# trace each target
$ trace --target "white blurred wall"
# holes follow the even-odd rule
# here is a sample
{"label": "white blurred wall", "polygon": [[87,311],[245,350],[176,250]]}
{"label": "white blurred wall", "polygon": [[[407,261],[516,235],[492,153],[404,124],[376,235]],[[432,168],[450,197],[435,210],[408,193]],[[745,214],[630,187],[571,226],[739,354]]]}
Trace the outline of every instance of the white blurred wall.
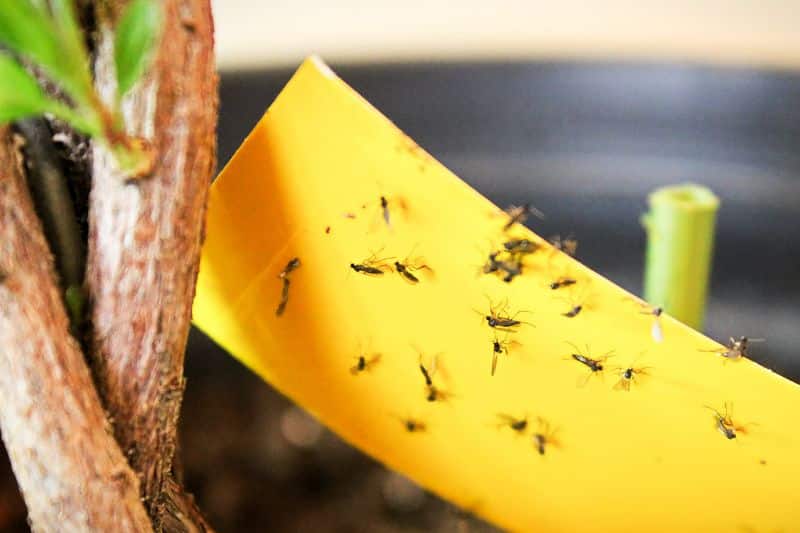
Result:
{"label": "white blurred wall", "polygon": [[466,0],[452,1],[394,0],[212,0],[216,20],[218,59],[221,69],[297,64],[303,57],[315,52],[327,60],[355,62],[454,59],[600,57],[631,58],[655,58],[800,67],[800,0],[530,0]]}

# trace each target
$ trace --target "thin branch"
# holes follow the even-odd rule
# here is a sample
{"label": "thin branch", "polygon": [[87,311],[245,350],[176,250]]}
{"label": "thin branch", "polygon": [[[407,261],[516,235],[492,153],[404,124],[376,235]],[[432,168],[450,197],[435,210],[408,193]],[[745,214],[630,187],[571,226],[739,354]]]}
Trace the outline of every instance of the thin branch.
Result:
{"label": "thin branch", "polygon": [[0,387],[0,428],[14,471],[28,508],[31,526],[36,531],[150,531],[150,521],[139,498],[139,483],[114,440],[81,351],[68,332],[68,322],[55,278],[52,259],[25,184],[20,155],[7,128],[0,130],[0,268],[3,274],[0,287]]}
{"label": "thin branch", "polygon": [[[113,419],[115,436],[142,480],[142,494],[156,529],[161,528],[166,507],[164,492],[168,483],[176,444],[176,427],[184,386],[183,363],[198,265],[207,191],[215,164],[215,136],[217,113],[217,80],[213,56],[213,27],[209,0],[165,0],[163,37],[149,78],[129,95],[122,105],[129,134],[146,137],[157,151],[156,165],[150,177],[130,184],[116,169],[113,158],[104,148],[95,145],[90,206],[87,284],[92,304],[92,359],[100,392]],[[107,9],[98,11],[95,71],[98,89],[109,102],[115,96],[111,23],[125,1],[106,1]]]}
{"label": "thin branch", "polygon": [[28,175],[28,183],[37,213],[42,221],[43,228],[55,258],[62,288],[78,287],[82,284],[85,264],[85,253],[77,217],[67,182],[62,172],[49,127],[44,119],[37,118],[19,121],[16,126],[26,141],[24,146]]}

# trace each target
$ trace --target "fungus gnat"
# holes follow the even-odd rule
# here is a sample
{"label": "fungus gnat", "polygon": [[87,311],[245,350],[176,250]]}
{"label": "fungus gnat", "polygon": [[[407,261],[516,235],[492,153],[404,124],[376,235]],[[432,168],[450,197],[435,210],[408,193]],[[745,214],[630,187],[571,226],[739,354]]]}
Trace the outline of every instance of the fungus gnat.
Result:
{"label": "fungus gnat", "polygon": [[425,382],[425,397],[428,402],[443,401],[447,399],[449,394],[436,386],[433,381],[435,375],[437,370],[437,353],[430,357],[430,362],[429,366],[426,366],[423,360],[423,354],[418,351],[419,355],[419,360],[418,365]]}
{"label": "fungus gnat", "polygon": [[566,277],[562,277],[550,283],[549,287],[553,290],[556,290],[564,287],[568,287],[573,285],[577,283],[576,279]]}
{"label": "fungus gnat", "polygon": [[396,215],[399,210],[404,213],[407,211],[408,207],[404,199],[398,196],[388,196],[384,194],[381,194],[378,199],[380,216],[387,228],[392,229],[393,227],[393,223],[396,219]]}
{"label": "fungus gnat", "polygon": [[532,436],[532,440],[536,450],[541,455],[545,455],[546,451],[550,446],[557,447],[560,445],[557,439],[556,440],[557,429],[553,427],[542,417],[537,418],[538,424],[537,431]]}
{"label": "fungus gnat", "polygon": [[287,277],[290,273],[298,268],[301,264],[299,257],[295,257],[290,260],[284,268],[279,274],[278,277],[282,279]]}
{"label": "fungus gnat", "polygon": [[358,375],[364,372],[368,372],[381,360],[381,353],[367,354],[362,353],[357,356],[357,363],[350,368],[350,373],[353,375]]}
{"label": "fungus gnat", "polygon": [[395,261],[394,264],[395,271],[406,281],[413,284],[417,284],[420,280],[413,272],[424,270],[430,274],[432,274],[433,270],[424,261],[421,257],[412,257],[412,255],[416,246],[415,246],[406,258],[401,261]]}
{"label": "fungus gnat", "polygon": [[732,406],[725,402],[723,413],[721,413],[715,408],[708,406],[704,406],[713,412],[715,424],[715,428],[727,439],[730,440],[735,439],[739,433],[746,434],[747,430],[745,426],[735,424],[732,418]]}
{"label": "fungus gnat", "polygon": [[568,342],[569,345],[572,346],[575,351],[571,353],[569,358],[580,363],[588,368],[590,372],[583,378],[579,380],[580,386],[584,386],[590,377],[596,374],[602,375],[605,365],[606,360],[613,356],[613,350],[606,353],[602,356],[598,358],[592,358],[590,355],[588,345],[586,348],[585,354],[575,345]]}
{"label": "fungus gnat", "polygon": [[576,254],[578,245],[578,241],[572,235],[563,238],[559,235],[555,235],[549,239],[550,244],[552,245],[554,249],[562,252],[569,256],[574,257]]}
{"label": "fungus gnat", "polygon": [[524,224],[528,217],[532,214],[538,218],[544,219],[544,214],[529,203],[527,203],[520,206],[511,206],[506,209],[505,212],[509,217],[507,223],[503,226],[503,231],[506,231],[516,224]]}
{"label": "fungus gnat", "polygon": [[511,332],[516,331],[518,326],[525,324],[533,326],[533,324],[519,320],[516,317],[520,314],[529,312],[522,310],[518,311],[512,315],[509,313],[507,300],[495,305],[489,298],[489,310],[488,314],[475,310],[486,322],[488,326],[494,329]]}
{"label": "fungus gnat", "polygon": [[651,367],[637,367],[632,364],[624,368],[619,368],[619,379],[612,389],[619,390],[629,391],[632,384],[636,383],[639,378],[643,376],[647,376]]}
{"label": "fungus gnat", "polygon": [[290,280],[289,277],[290,273],[300,267],[301,263],[299,257],[295,257],[288,261],[288,262],[282,271],[278,274],[278,278],[282,281],[281,297],[277,308],[276,309],[276,315],[281,316],[284,312],[288,303],[289,297]]}
{"label": "fungus gnat", "polygon": [[527,416],[523,418],[516,418],[510,415],[504,414],[498,414],[497,417],[498,418],[500,427],[507,427],[509,428],[518,434],[522,434],[527,428],[529,423]]}
{"label": "fungus gnat", "polygon": [[528,239],[513,239],[503,243],[503,246],[506,252],[513,254],[530,254],[536,251],[539,247],[538,243],[535,242]]}
{"label": "fungus gnat", "polygon": [[741,358],[750,356],[748,352],[750,342],[762,342],[764,339],[749,338],[745,336],[742,336],[737,339],[730,337],[728,345],[724,348],[708,350],[701,350],[699,351],[716,353],[729,360],[738,360]]}
{"label": "fungus gnat", "polygon": [[427,425],[423,422],[414,418],[407,418],[398,417],[398,419],[402,424],[405,430],[410,433],[419,433],[427,431]]}
{"label": "fungus gnat", "polygon": [[661,322],[661,316],[663,312],[663,307],[651,307],[645,304],[646,310],[639,313],[643,314],[651,315],[653,319],[651,327],[651,336],[656,343],[663,342],[664,337],[663,334],[663,330]]}
{"label": "fungus gnat", "polygon": [[508,260],[497,261],[498,270],[505,273],[502,279],[504,282],[509,283],[517,276],[521,275],[523,266],[521,259],[518,257],[513,257]]}
{"label": "fungus gnat", "polygon": [[492,354],[491,375],[494,376],[496,369],[498,358],[501,354],[508,355],[509,350],[509,346],[514,342],[508,340],[508,335],[502,340],[495,335],[492,341]]}
{"label": "fungus gnat", "polygon": [[281,317],[284,312],[288,303],[289,297],[290,280],[285,276],[282,280],[282,284],[281,297],[278,305],[276,309],[276,315]]}
{"label": "fungus gnat", "polygon": [[391,226],[389,206],[387,198],[381,194],[380,198],[380,202],[382,213],[382,215],[387,226]]}
{"label": "fungus gnat", "polygon": [[494,273],[500,269],[500,264],[497,257],[500,253],[499,251],[489,253],[487,261],[484,264],[481,271],[485,274]]}
{"label": "fungus gnat", "polygon": [[523,267],[522,254],[516,254],[501,250],[488,253],[488,257],[481,267],[482,274],[490,274],[495,273],[500,276],[503,281],[507,283],[511,282],[515,277],[521,275]]}
{"label": "fungus gnat", "polygon": [[561,315],[567,318],[575,318],[582,312],[589,308],[588,302],[589,298],[587,294],[588,289],[586,285],[583,285],[583,289],[580,293],[576,294],[570,289],[565,296],[558,296],[557,298],[567,303],[569,307],[566,311],[561,313]]}
{"label": "fungus gnat", "polygon": [[390,257],[377,259],[377,253],[372,253],[369,257],[365,258],[361,263],[350,263],[350,268],[356,272],[367,275],[382,275],[387,271],[391,271],[391,266],[387,262],[394,258]]}

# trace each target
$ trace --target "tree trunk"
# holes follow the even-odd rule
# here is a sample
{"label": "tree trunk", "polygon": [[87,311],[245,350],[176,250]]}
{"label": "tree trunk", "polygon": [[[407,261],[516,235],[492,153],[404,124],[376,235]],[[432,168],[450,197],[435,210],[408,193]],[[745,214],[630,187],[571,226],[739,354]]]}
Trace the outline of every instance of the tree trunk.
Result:
{"label": "tree trunk", "polygon": [[[183,364],[198,265],[207,192],[215,165],[215,135],[217,115],[217,81],[213,53],[213,28],[209,0],[167,0],[162,4],[165,13],[162,39],[148,77],[126,100],[124,110],[129,133],[147,138],[157,150],[156,164],[151,176],[131,184],[117,171],[109,153],[102,146],[95,146],[90,202],[87,283],[92,304],[91,321],[93,328],[91,356],[100,393],[112,418],[116,438],[141,480],[144,500],[157,529],[163,519],[165,482],[169,479],[176,445],[176,429],[184,386]],[[114,80],[112,23],[125,2],[115,1],[98,10],[96,83],[104,97],[113,98]]]}
{"label": "tree trunk", "polygon": [[[87,356],[92,364],[94,383],[78,344],[71,338],[50,252],[28,195],[17,152],[6,129],[0,130],[0,323],[0,427],[35,530],[172,531],[209,531],[192,498],[173,480],[172,467],[180,405],[184,388],[183,361],[199,259],[207,192],[214,166],[218,83],[213,60],[213,25],[209,0],[163,0],[164,31],[149,73],[123,104],[128,132],[148,139],[156,150],[155,166],[149,178],[132,183],[118,173],[108,151],[98,145],[93,146],[86,286],[90,302],[91,341]],[[97,90],[108,99],[115,92],[112,25],[128,0],[93,0],[97,17],[95,73]]]}
{"label": "tree trunk", "polygon": [[150,521],[139,498],[139,482],[115,442],[79,346],[72,337],[53,269],[53,261],[29,196],[21,164],[21,156],[15,148],[8,129],[0,130],[0,264],[3,280],[0,286],[0,400],[0,428],[17,480],[26,502],[33,529],[39,531],[150,531]]}

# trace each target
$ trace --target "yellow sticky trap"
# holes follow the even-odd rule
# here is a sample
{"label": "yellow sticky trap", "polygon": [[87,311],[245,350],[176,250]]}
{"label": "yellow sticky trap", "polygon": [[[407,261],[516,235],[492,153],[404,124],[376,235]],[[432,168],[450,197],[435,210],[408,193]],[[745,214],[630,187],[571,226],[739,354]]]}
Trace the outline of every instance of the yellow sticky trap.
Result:
{"label": "yellow sticky trap", "polygon": [[[655,342],[653,320],[636,299],[518,225],[503,233],[508,217],[429,156],[315,58],[304,63],[214,183],[194,311],[196,324],[246,365],[354,445],[444,497],[502,527],[518,531],[789,531],[800,519],[796,486],[800,475],[800,395],[796,385],[746,359],[733,361],[709,351],[722,347],[667,316],[661,317],[662,342]],[[510,284],[481,271],[490,253],[510,237],[531,239],[541,245]],[[491,329],[486,322],[490,299],[506,318],[517,310],[523,323],[508,333]],[[289,298],[284,315],[275,316],[283,285],[280,273],[294,256],[303,264],[289,275]],[[576,353],[596,359],[614,349],[597,373],[571,356]],[[417,283],[395,272],[395,259],[420,268],[412,271]],[[369,275],[351,270],[350,263],[372,265],[385,273]],[[552,289],[549,284],[563,275],[578,280],[575,285]],[[420,364],[426,368],[439,395],[432,402]],[[495,338],[500,343],[495,376],[490,375]],[[643,370],[621,385],[629,366]],[[572,318],[563,315],[580,303],[582,311]],[[388,218],[380,204],[386,198]]]}

